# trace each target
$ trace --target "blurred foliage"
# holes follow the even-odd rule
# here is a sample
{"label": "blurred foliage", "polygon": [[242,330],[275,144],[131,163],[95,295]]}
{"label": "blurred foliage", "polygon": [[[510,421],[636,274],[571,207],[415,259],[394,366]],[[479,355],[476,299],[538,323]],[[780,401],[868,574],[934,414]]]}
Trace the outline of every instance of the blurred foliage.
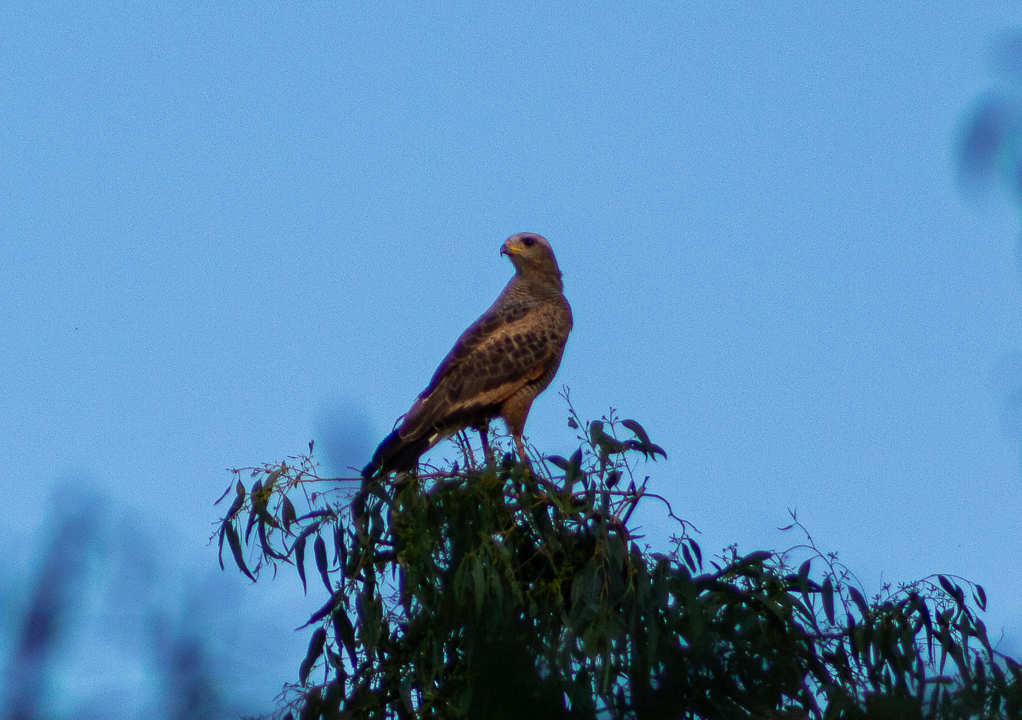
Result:
{"label": "blurred foliage", "polygon": [[[9,645],[0,638],[7,666],[0,670],[0,718],[7,720],[39,720],[62,717],[99,718],[147,717],[163,720],[208,720],[238,716],[241,709],[259,706],[237,702],[237,677],[230,677],[209,650],[209,615],[193,587],[185,594],[197,602],[183,612],[160,584],[162,569],[146,532],[134,517],[117,517],[110,507],[117,501],[70,485],[54,493],[54,507],[47,516],[48,539],[30,564],[33,574],[0,592],[5,618],[14,626]],[[220,618],[228,606],[220,593],[217,608]]]}
{"label": "blurred foliage", "polygon": [[[1017,210],[1022,210],[1022,33],[1016,30],[1005,34],[994,44],[990,59],[993,73],[987,88],[983,91],[965,114],[960,125],[955,149],[957,177],[960,187],[976,200],[988,199],[998,189]],[[1003,375],[1004,388],[999,390],[1001,397],[1001,425],[1006,434],[1017,442],[1022,439],[1022,386],[1018,352],[1004,357],[999,375]],[[1018,268],[1022,271],[1022,235],[1019,235]]]}
{"label": "blurred foliage", "polygon": [[956,151],[957,174],[961,186],[978,197],[1000,186],[1016,204],[1022,201],[1022,33],[1014,32],[1004,36],[996,45],[991,57],[993,73],[992,83],[978,98],[966,115],[960,128]]}
{"label": "blurred foliage", "polygon": [[[984,589],[955,577],[935,576],[867,598],[847,569],[808,540],[794,550],[809,557],[796,568],[783,555],[763,551],[740,555],[733,546],[714,559],[705,559],[690,524],[676,517],[665,499],[649,491],[649,477],[637,477],[638,463],[664,454],[637,422],[609,416],[583,424],[564,393],[581,446],[570,458],[547,457],[527,469],[506,457],[490,466],[479,465],[465,435],[459,437],[463,464],[345,490],[334,481],[321,487],[311,452],[285,463],[234,471],[233,501],[220,526],[221,565],[228,551],[242,572],[254,579],[265,569],[292,564],[305,584],[323,582],[330,599],[308,619],[309,652],[280,699],[280,716],[307,718],[850,718],[1014,718],[1022,716],[1022,665],[993,651],[979,613],[986,605]],[[667,553],[641,549],[628,521],[639,503],[660,503],[678,528]],[[788,530],[805,531],[794,515]]]}

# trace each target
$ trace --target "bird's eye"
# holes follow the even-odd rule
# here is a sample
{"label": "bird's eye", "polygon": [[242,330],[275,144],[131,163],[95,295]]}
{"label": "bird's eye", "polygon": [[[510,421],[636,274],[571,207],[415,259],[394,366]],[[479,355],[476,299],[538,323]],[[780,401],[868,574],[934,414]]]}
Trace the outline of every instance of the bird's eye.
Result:
{"label": "bird's eye", "polygon": [[531,247],[535,244],[536,240],[533,236],[527,236],[522,239],[522,243],[527,247]]}

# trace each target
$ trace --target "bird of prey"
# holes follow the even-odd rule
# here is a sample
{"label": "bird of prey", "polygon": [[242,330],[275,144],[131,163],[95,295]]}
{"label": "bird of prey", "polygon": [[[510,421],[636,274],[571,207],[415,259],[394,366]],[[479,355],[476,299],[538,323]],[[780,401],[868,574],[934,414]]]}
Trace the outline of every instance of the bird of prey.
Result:
{"label": "bird of prey", "polygon": [[536,233],[520,233],[507,238],[499,252],[509,257],[516,272],[491,307],[462,334],[403,418],[400,423],[382,442],[361,474],[366,479],[382,477],[394,471],[415,470],[420,456],[441,440],[469,427],[479,430],[484,447],[489,455],[486,431],[490,419],[501,416],[512,436],[521,461],[527,460],[522,438],[526,418],[534,398],[550,384],[559,366],[572,322],[571,309],[563,294],[562,276],[548,241]]}

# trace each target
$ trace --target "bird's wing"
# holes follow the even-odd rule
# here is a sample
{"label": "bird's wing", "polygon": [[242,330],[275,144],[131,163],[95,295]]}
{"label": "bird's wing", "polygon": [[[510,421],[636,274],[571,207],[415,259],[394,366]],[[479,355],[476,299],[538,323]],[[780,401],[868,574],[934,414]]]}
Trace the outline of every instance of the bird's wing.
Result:
{"label": "bird's wing", "polygon": [[438,367],[425,390],[419,395],[420,399],[430,396],[443,380],[462,363],[471,358],[479,347],[500,331],[526,318],[536,305],[535,301],[530,298],[505,299],[503,293],[491,308],[462,333],[451,350]]}
{"label": "bird's wing", "polygon": [[496,307],[481,318],[466,331],[438,369],[431,382],[406,415],[400,429],[401,438],[411,438],[442,430],[451,423],[470,416],[474,411],[498,404],[544,373],[550,361],[558,362],[568,333],[559,328],[556,306],[523,301]]}

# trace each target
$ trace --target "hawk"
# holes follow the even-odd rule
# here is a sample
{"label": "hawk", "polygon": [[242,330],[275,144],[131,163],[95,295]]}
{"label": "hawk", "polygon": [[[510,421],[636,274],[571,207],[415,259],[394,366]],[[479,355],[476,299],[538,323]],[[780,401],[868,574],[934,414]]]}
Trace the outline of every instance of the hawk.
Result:
{"label": "hawk", "polygon": [[410,471],[416,467],[420,456],[441,440],[469,427],[479,430],[484,447],[489,455],[486,432],[490,419],[501,416],[512,436],[521,462],[527,458],[521,436],[533,399],[550,384],[559,366],[572,323],[571,307],[563,295],[562,275],[548,241],[536,233],[520,233],[507,238],[499,252],[509,257],[516,272],[491,307],[461,335],[433,375],[428,385],[400,420],[400,424],[383,440],[361,474],[366,479],[382,477],[394,471]]}

